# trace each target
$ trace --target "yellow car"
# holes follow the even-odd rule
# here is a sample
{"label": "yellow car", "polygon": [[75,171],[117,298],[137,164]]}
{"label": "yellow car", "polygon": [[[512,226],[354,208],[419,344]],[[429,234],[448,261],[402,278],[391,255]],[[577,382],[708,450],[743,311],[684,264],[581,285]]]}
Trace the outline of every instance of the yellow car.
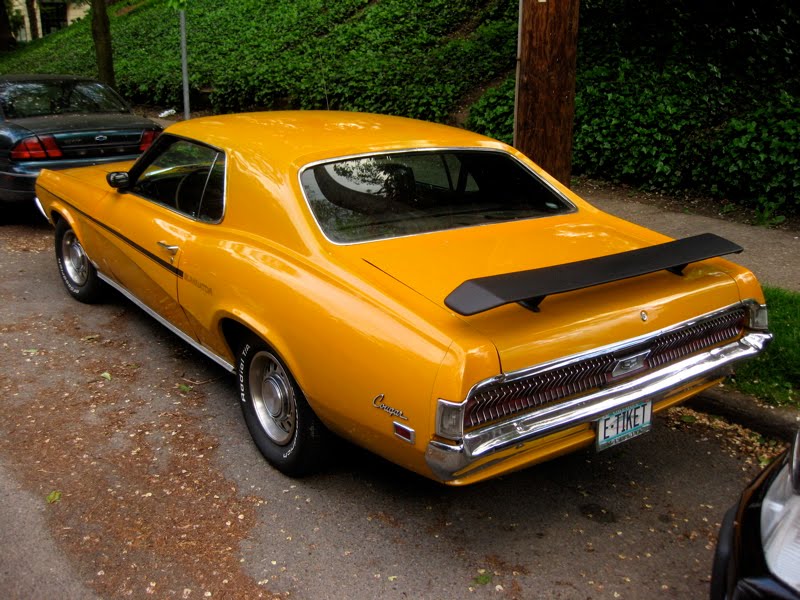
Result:
{"label": "yellow car", "polygon": [[235,374],[244,417],[257,446],[270,463],[290,476],[308,473],[324,461],[331,431],[411,470],[447,484],[462,485],[490,478],[593,444],[600,450],[649,430],[654,414],[716,383],[736,362],[760,353],[771,339],[762,292],[752,273],[719,257],[741,251],[738,245],[709,233],[677,241],[604,213],[581,200],[512,147],[467,131],[398,117],[311,111],[214,116],[178,123],[168,128],[138,161],[42,173],[36,187],[41,208],[54,226],[57,264],[68,293],[82,302],[98,302],[106,285],[115,288],[187,342]]}

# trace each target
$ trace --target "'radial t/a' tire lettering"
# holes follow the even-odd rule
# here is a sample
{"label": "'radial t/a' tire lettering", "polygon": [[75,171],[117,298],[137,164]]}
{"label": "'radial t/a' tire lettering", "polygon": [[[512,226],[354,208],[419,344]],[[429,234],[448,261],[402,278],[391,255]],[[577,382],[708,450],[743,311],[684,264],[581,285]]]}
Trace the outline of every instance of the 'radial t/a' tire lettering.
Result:
{"label": "'radial t/a' tire lettering", "polygon": [[275,468],[289,476],[301,476],[317,470],[322,465],[329,433],[314,413],[292,375],[275,352],[259,340],[252,340],[243,344],[237,358],[237,383],[244,418],[253,439],[262,454]]}

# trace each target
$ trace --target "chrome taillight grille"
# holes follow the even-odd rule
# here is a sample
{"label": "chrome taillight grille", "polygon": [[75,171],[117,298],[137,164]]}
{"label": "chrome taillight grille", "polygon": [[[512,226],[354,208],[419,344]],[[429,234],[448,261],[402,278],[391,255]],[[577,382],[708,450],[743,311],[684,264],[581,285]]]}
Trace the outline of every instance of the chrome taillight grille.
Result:
{"label": "chrome taillight grille", "polygon": [[[640,375],[698,352],[703,351],[730,341],[743,334],[747,317],[745,308],[737,308],[722,314],[649,339],[642,343],[628,346],[624,348],[537,373],[481,390],[467,400],[464,415],[464,428],[468,429],[524,411],[534,409],[580,395],[629,378]],[[614,372],[620,362],[628,357],[643,355],[647,356],[635,363],[635,367],[620,374]]]}
{"label": "chrome taillight grille", "polygon": [[654,368],[672,362],[688,355],[728,341],[740,335],[744,330],[746,315],[745,309],[737,309],[719,316],[715,317],[696,325],[660,336],[650,345],[651,351],[647,361],[650,368]]}

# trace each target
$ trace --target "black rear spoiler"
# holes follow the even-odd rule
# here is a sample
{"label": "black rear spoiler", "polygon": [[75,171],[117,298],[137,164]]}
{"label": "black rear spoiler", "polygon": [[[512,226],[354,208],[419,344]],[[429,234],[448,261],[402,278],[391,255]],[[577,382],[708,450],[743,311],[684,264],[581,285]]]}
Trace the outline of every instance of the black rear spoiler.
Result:
{"label": "black rear spoiler", "polygon": [[539,305],[546,296],[581,289],[664,270],[680,275],[688,264],[710,258],[742,252],[742,247],[710,232],[682,239],[626,252],[549,267],[472,279],[461,284],[446,297],[445,305],[457,313],[465,316],[477,314],[507,304],[517,302],[537,313]]}

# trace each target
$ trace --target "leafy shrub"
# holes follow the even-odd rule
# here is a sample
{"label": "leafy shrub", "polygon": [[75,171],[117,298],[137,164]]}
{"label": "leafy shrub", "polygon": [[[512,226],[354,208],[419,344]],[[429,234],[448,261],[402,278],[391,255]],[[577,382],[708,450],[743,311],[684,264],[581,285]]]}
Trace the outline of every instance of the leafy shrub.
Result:
{"label": "leafy shrub", "polygon": [[679,66],[668,67],[660,72],[651,71],[646,64],[624,60],[616,67],[597,66],[580,74],[576,106],[574,167],[577,172],[615,180],[623,179],[652,189],[669,190],[702,186],[707,169],[704,163],[708,139],[730,102],[728,93],[718,82],[717,71],[711,64],[690,72]]}
{"label": "leafy shrub", "polygon": [[[798,195],[800,77],[793,66],[800,49],[800,18],[790,0],[736,7],[741,0],[652,2],[648,0],[583,0],[581,6],[573,168],[575,172],[660,190],[692,189],[734,200],[757,210],[763,223],[775,223],[783,213],[800,211]],[[193,107],[203,103],[219,112],[286,108],[359,110],[446,121],[470,92],[514,68],[518,3],[505,0],[247,0],[193,0],[187,4],[189,71]],[[162,0],[130,0],[112,5],[111,22],[118,88],[132,102],[176,106],[181,100],[178,14]],[[89,18],[0,58],[0,72],[54,72],[97,74]],[[510,143],[513,133],[513,80],[512,76],[487,92],[471,107],[467,127]]]}
{"label": "leafy shrub", "polygon": [[[446,120],[467,92],[513,65],[516,33],[516,10],[503,0],[338,0],[334,3],[323,0],[234,0],[227,2],[192,0],[186,10],[190,85],[194,99],[211,104],[216,111],[236,111],[257,108],[324,108],[392,113],[440,121]],[[119,3],[112,6],[111,24],[115,53],[115,68],[119,90],[132,102],[165,105],[180,103],[181,93],[178,14],[161,0],[151,0],[121,8]],[[96,74],[89,24],[87,19],[31,45],[28,49],[0,58],[1,72],[58,72]]]}
{"label": "leafy shrub", "polygon": [[510,76],[495,88],[489,88],[471,108],[466,124],[467,128],[510,144],[513,140],[515,80],[515,76]]}
{"label": "leafy shrub", "polygon": [[778,221],[780,211],[800,212],[800,153],[797,148],[800,141],[800,101],[784,92],[775,102],[755,110],[747,116],[732,119],[721,129],[712,149],[709,180],[714,182],[712,191],[756,209],[759,217],[766,225]]}
{"label": "leafy shrub", "polygon": [[[755,209],[759,222],[772,225],[782,219],[779,213],[799,212],[800,144],[798,113],[800,105],[800,82],[790,61],[800,50],[800,27],[790,4],[785,1],[741,11],[721,10],[719,0],[706,3],[678,0],[672,3],[653,3],[646,0],[586,0],[581,5],[573,163],[573,172],[661,191],[693,190],[732,200]],[[468,126],[482,133],[508,141],[513,135],[513,83],[489,91],[472,106]]]}

